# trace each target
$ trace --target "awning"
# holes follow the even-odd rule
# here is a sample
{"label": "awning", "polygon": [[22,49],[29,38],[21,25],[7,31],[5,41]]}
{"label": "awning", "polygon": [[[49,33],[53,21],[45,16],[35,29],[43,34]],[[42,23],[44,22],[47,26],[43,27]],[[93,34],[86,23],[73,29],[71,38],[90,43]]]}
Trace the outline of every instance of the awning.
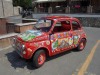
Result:
{"label": "awning", "polygon": [[48,2],[62,2],[67,0],[34,0],[36,1],[32,1],[37,3]]}
{"label": "awning", "polygon": [[87,0],[70,0],[73,1],[89,1]]}

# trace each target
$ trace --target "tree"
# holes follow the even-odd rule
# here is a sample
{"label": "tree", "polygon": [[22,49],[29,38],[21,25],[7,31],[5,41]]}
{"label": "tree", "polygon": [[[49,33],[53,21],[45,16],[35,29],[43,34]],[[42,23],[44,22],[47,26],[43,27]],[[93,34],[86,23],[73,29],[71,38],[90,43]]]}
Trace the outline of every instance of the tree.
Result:
{"label": "tree", "polygon": [[19,6],[23,7],[23,9],[33,8],[32,7],[32,0],[13,0],[13,5],[15,6]]}
{"label": "tree", "polygon": [[20,0],[13,0],[13,5],[16,6],[20,6]]}

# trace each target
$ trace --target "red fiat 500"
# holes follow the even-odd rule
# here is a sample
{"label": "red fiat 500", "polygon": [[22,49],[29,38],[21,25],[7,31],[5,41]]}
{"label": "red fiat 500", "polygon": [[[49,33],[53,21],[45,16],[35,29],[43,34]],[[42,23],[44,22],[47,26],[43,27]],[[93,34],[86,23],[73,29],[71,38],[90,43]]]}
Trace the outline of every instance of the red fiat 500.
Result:
{"label": "red fiat 500", "polygon": [[42,66],[45,62],[46,60],[46,56],[52,56],[62,52],[70,50],[74,48],[81,51],[83,50],[86,44],[86,35],[78,19],[70,17],[62,16],[49,16],[51,17],[46,17],[39,19],[39,20],[35,26],[34,26],[33,30],[28,30],[25,32],[13,38],[13,46],[17,52],[21,57],[27,59],[31,59],[32,57],[33,61],[33,65],[38,68],[38,67]]}

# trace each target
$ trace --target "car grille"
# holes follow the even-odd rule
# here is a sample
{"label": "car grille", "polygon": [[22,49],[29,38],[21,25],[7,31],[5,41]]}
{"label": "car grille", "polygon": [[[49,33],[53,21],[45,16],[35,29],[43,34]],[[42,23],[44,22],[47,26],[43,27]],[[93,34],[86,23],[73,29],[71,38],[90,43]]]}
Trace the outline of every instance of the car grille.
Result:
{"label": "car grille", "polygon": [[23,52],[22,48],[22,44],[18,39],[14,38],[13,41],[13,46],[16,52],[22,57],[22,50]]}

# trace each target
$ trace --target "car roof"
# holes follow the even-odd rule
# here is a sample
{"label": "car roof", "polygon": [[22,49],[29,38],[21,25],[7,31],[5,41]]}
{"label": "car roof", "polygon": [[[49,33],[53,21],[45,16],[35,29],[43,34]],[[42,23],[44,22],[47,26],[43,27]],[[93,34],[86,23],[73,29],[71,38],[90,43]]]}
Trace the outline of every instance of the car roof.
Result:
{"label": "car roof", "polygon": [[67,19],[71,20],[75,20],[80,21],[76,18],[75,18],[67,16],[48,16],[43,18],[54,20],[54,19],[58,20],[63,19],[61,20]]}

